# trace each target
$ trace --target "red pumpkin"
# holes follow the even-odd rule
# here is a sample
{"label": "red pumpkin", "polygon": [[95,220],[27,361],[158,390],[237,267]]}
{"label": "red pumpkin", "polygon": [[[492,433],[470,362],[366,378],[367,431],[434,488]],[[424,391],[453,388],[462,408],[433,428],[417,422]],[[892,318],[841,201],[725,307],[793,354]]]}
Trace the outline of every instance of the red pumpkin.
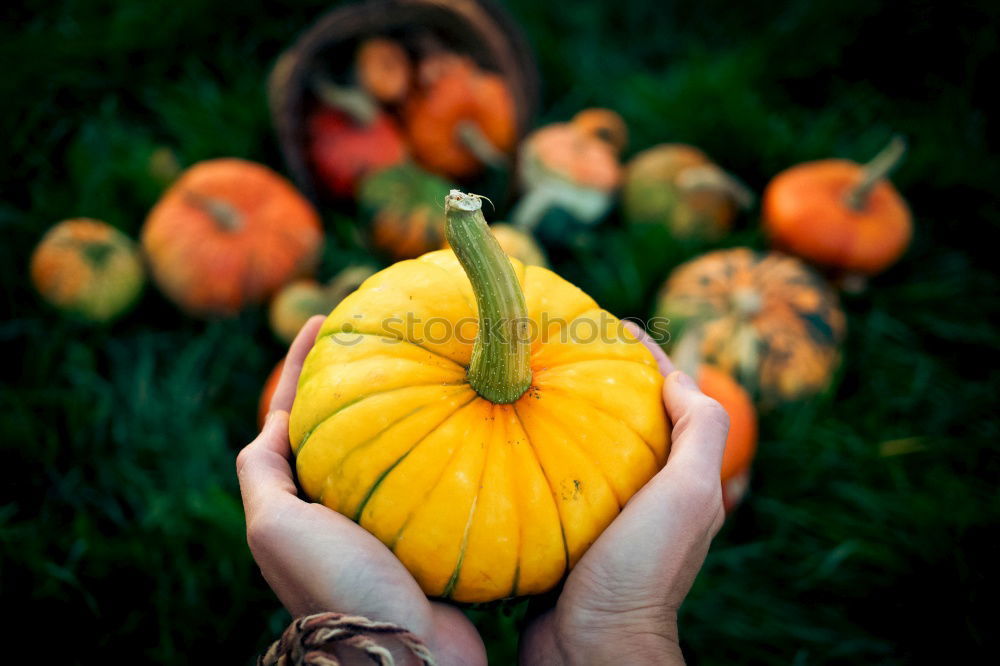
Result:
{"label": "red pumpkin", "polygon": [[763,201],[763,222],[775,245],[815,263],[849,273],[871,275],[881,272],[897,261],[909,245],[912,233],[912,219],[907,204],[885,176],[901,158],[906,145],[898,137],[867,166],[847,160],[828,159],[797,165],[777,175],[766,188]]}
{"label": "red pumpkin", "polygon": [[401,132],[393,119],[383,111],[376,111],[370,121],[358,121],[345,112],[327,107],[317,107],[308,118],[308,153],[319,180],[332,195],[349,198],[354,196],[359,182],[366,175],[376,170],[402,162],[407,156],[406,146]]}
{"label": "red pumpkin", "polygon": [[205,315],[232,315],[248,304],[260,303],[288,281],[312,271],[318,259],[323,240],[320,218],[308,201],[286,180],[263,165],[234,158],[222,158],[199,163],[188,169],[162,197],[149,214],[142,231],[142,244],[155,280],[164,294],[188,312]]}

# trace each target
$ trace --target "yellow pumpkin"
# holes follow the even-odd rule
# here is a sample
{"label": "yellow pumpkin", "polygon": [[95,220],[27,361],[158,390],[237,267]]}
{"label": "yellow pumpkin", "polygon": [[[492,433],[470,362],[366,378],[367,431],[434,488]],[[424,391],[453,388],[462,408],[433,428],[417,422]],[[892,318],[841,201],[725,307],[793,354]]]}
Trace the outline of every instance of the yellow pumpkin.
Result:
{"label": "yellow pumpkin", "polygon": [[485,224],[479,197],[453,191],[446,199],[446,232],[452,248],[395,264],[369,278],[331,313],[321,329],[301,373],[289,427],[300,485],[308,496],[359,522],[392,550],[429,595],[474,603],[543,592],[557,584],[632,496],[665,462],[669,447],[668,421],[661,400],[662,378],[651,353],[586,294],[551,271],[506,258]]}

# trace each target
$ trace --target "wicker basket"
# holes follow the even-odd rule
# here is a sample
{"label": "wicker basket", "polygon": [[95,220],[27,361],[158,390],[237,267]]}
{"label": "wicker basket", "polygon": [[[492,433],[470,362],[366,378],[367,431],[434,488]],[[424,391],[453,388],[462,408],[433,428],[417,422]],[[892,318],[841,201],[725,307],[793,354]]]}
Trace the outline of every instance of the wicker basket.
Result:
{"label": "wicker basket", "polygon": [[268,82],[269,103],[281,150],[291,177],[305,194],[316,201],[321,193],[305,155],[304,115],[311,96],[309,86],[310,76],[318,68],[328,69],[342,61],[345,72],[352,66],[354,49],[359,41],[370,36],[385,35],[396,37],[408,43],[418,40],[431,40],[451,50],[469,55],[482,67],[497,72],[505,78],[514,99],[520,136],[526,131],[537,109],[538,97],[538,77],[535,61],[519,28],[505,12],[490,2],[482,0],[370,0],[343,6],[326,13],[278,59]]}

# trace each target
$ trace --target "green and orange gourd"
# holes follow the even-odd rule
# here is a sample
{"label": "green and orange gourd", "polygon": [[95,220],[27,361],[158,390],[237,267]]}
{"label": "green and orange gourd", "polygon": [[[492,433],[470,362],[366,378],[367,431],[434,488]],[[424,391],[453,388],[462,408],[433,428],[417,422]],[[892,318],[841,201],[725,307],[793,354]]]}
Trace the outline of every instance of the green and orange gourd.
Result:
{"label": "green and orange gourd", "polygon": [[686,331],[697,326],[700,330],[700,359],[734,376],[764,404],[768,406],[818,393],[827,387],[840,359],[840,344],[845,334],[846,322],[836,294],[822,278],[796,258],[776,252],[756,252],[746,247],[709,252],[676,268],[665,283],[658,298],[657,315],[668,319],[676,341],[684,340]]}
{"label": "green and orange gourd", "polygon": [[413,163],[408,162],[374,172],[362,180],[358,195],[358,203],[361,215],[369,224],[371,241],[375,248],[394,259],[413,258],[441,247],[445,239],[445,217],[441,202],[453,185]]}
{"label": "green and orange gourd", "polygon": [[106,223],[88,218],[78,218],[63,221],[51,228],[42,239],[32,255],[30,269],[32,282],[43,299],[59,310],[82,319],[98,323],[109,322],[123,314],[137,299],[145,282],[145,271],[136,243],[124,234]]}
{"label": "green and orange gourd", "polygon": [[[452,248],[397,263],[371,277],[328,316],[304,365],[289,422],[299,482],[306,495],[359,522],[395,553],[428,595],[472,603],[543,592],[557,584],[631,497],[665,462],[669,447],[668,423],[660,395],[663,380],[651,353],[587,295],[549,270],[506,258],[487,228],[478,197],[453,191],[446,200],[448,239]],[[603,335],[561,336],[573,324]]]}
{"label": "green and orange gourd", "polygon": [[707,241],[718,240],[730,230],[740,208],[746,208],[753,200],[753,194],[736,179],[718,166],[700,149],[685,144],[661,144],[647,149],[634,156],[626,166],[622,189],[623,215],[628,222],[636,224],[656,224],[666,227],[674,237],[686,240]]}

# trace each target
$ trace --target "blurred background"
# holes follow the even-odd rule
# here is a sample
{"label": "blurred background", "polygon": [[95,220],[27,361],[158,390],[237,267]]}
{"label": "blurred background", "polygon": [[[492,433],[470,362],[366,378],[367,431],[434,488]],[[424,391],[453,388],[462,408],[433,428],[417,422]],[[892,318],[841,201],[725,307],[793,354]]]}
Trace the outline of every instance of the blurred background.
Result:
{"label": "blurred background", "polygon": [[[914,239],[904,258],[858,293],[841,295],[848,330],[841,367],[820,395],[764,413],[751,489],[717,539],[680,618],[683,647],[690,663],[906,663],[978,661],[998,648],[995,621],[987,620],[997,592],[1000,455],[998,278],[993,240],[1000,224],[996,87],[1000,6],[990,2],[645,2],[639,1],[552,3],[512,0],[502,4],[527,36],[541,80],[539,124],[568,118],[586,106],[612,107],[627,121],[631,136],[624,157],[664,140],[697,144],[759,195],[773,175],[798,162],[828,157],[869,160],[894,132],[907,136],[911,150],[892,179],[914,212]],[[207,320],[186,316],[149,284],[136,308],[112,324],[95,326],[62,316],[39,299],[28,278],[30,253],[46,230],[59,220],[82,215],[103,220],[134,237],[165,186],[154,157],[168,151],[182,167],[218,156],[238,156],[285,170],[268,109],[265,83],[275,59],[332,4],[307,0],[239,3],[149,0],[139,3],[84,1],[6,3],[0,10],[0,126],[3,136],[0,165],[0,338],[6,357],[0,365],[0,589],[7,611],[2,634],[14,640],[42,637],[35,649],[74,664],[125,658],[146,663],[248,663],[289,621],[249,558],[234,468],[235,453],[254,436],[260,387],[285,348],[268,329],[266,307],[249,307],[233,318]],[[618,316],[650,317],[661,282],[691,252],[675,244],[653,242],[611,213],[586,242],[551,252],[554,268]],[[321,208],[328,238],[318,273],[325,280],[351,262],[371,261],[350,209]],[[513,662],[523,601],[469,610],[486,637],[494,663]],[[767,246],[756,205],[737,219],[733,232],[705,247]]]}

